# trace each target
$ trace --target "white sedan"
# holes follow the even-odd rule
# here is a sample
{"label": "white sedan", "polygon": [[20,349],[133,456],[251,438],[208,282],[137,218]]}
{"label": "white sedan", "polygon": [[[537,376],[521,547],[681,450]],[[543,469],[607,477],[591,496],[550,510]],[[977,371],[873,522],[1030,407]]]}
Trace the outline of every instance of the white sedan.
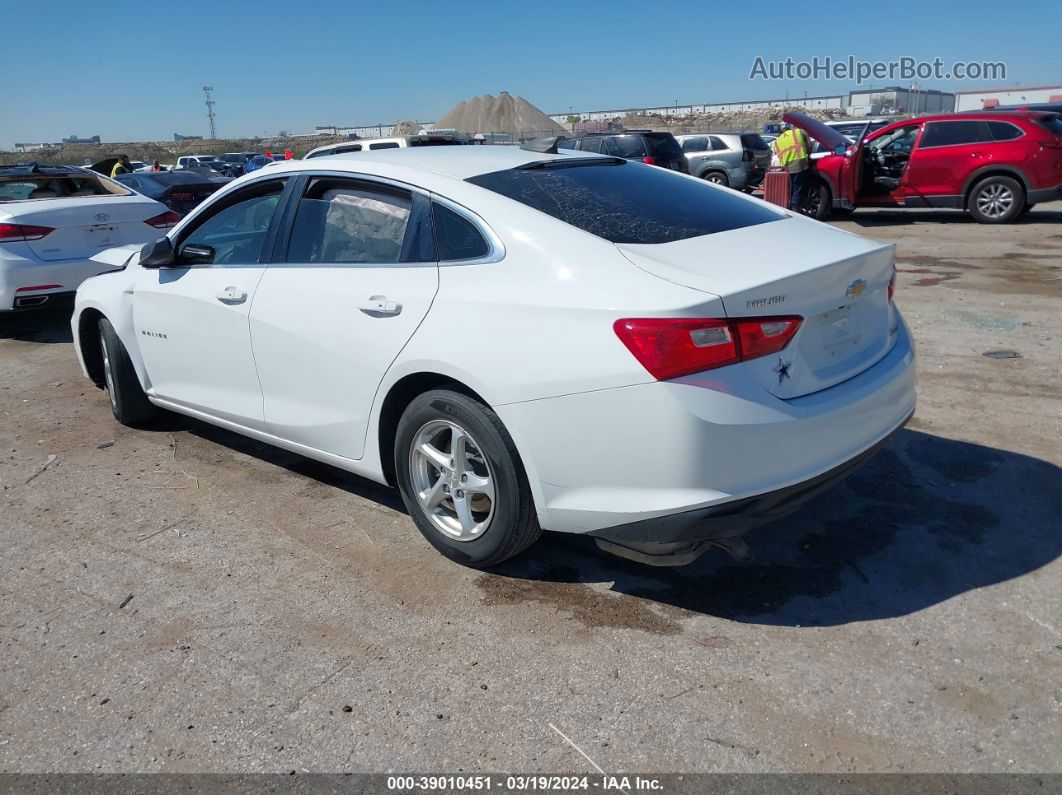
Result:
{"label": "white sedan", "polygon": [[614,158],[503,147],[402,148],[280,163],[236,180],[195,210],[153,246],[110,252],[109,262],[125,269],[90,279],[78,291],[72,326],[85,375],[109,392],[114,416],[125,425],[148,423],[161,408],[179,412],[397,487],[420,532],[443,554],[466,565],[486,567],[518,554],[546,530],[589,534],[613,552],[653,563],[687,562],[711,544],[730,546],[747,529],[792,510],[859,464],[907,420],[915,408],[914,353],[908,330],[893,302],[893,249],[679,173]]}
{"label": "white sedan", "polygon": [[81,282],[105,269],[91,258],[102,251],[121,244],[141,244],[154,240],[180,218],[161,204],[96,173],[79,168],[30,165],[0,167],[0,312],[47,306],[70,301]]}

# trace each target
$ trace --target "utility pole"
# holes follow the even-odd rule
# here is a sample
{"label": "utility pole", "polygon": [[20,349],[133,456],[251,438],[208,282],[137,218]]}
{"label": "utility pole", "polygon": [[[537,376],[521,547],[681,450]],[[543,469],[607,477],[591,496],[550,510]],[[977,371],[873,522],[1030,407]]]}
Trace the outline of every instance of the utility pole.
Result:
{"label": "utility pole", "polygon": [[215,103],[212,96],[213,88],[210,86],[203,86],[202,90],[204,94],[211,139],[217,139],[214,107]]}

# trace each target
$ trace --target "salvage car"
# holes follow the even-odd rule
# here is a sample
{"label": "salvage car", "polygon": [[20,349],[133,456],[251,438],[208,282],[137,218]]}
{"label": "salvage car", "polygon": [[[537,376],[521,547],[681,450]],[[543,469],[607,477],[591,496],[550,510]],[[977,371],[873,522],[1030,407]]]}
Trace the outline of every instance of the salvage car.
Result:
{"label": "salvage car", "polygon": [[161,204],[101,175],[80,167],[26,165],[0,166],[0,312],[50,306],[71,301],[78,284],[105,269],[90,259],[102,250],[123,244],[141,244],[155,239],[178,220],[178,216]]}
{"label": "salvage car", "polygon": [[185,168],[174,171],[136,173],[116,175],[115,180],[161,203],[178,214],[183,216],[221,187],[231,181],[231,178],[221,176],[211,169],[201,168]]}
{"label": "salvage car", "polygon": [[807,210],[819,220],[834,212],[849,212],[860,207],[928,207],[965,209],[979,223],[1008,223],[1038,203],[1062,197],[1062,119],[1058,114],[1034,111],[984,111],[921,117],[893,123],[854,143],[823,123],[799,113],[786,114],[785,120],[803,129],[832,154],[813,160],[816,178]]}
{"label": "salvage car", "polygon": [[914,410],[914,353],[909,332],[893,300],[893,246],[862,238],[690,176],[618,158],[555,150],[508,147],[405,148],[278,163],[234,182],[208,199],[155,244],[105,251],[100,263],[121,270],[88,280],[78,291],[71,329],[84,374],[108,393],[112,413],[124,425],[148,424],[166,408],[397,487],[416,526],[439,552],[470,567],[493,566],[530,546],[543,530],[588,534],[610,551],[650,563],[686,563],[712,545],[732,546],[745,530],[793,510],[864,462]]}

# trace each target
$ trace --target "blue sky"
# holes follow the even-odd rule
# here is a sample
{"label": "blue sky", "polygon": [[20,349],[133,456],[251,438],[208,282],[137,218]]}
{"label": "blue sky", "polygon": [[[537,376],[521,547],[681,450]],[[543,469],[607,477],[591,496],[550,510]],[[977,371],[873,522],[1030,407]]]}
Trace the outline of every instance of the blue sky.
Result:
{"label": "blue sky", "polygon": [[[201,86],[214,86],[219,136],[241,136],[310,131],[317,124],[369,124],[406,119],[435,120],[463,98],[504,90],[524,96],[546,112],[681,103],[840,93],[856,87],[853,81],[796,81],[782,83],[748,80],[754,58],[810,60],[813,56],[887,61],[909,56],[924,60],[1005,61],[1008,85],[1062,84],[1062,57],[1058,46],[1062,17],[1057,1],[990,2],[728,2],[555,2],[536,0],[370,2],[319,0],[307,3],[225,0],[152,3],[139,0],[9,3],[3,12],[5,100],[0,108],[0,147],[19,141],[54,141],[73,133],[115,141],[168,139],[173,133],[207,134]],[[984,81],[925,81],[926,88],[982,88]],[[774,20],[794,16],[800,20],[782,26]]]}

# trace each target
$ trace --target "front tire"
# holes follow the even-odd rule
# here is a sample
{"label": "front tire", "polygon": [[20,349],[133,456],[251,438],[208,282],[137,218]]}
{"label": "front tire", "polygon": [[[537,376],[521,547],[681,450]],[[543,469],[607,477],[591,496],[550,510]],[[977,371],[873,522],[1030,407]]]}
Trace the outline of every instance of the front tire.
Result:
{"label": "front tire", "polygon": [[399,489],[408,512],[423,535],[443,555],[463,565],[478,568],[493,566],[520,553],[536,541],[541,533],[527,479],[514,444],[499,417],[492,410],[474,398],[451,390],[437,389],[418,396],[408,405],[398,424],[394,452],[395,470]]}
{"label": "front tire", "polygon": [[806,213],[817,220],[824,221],[832,214],[832,199],[829,188],[824,181],[816,178],[808,188],[808,195],[806,207]]}
{"label": "front tire", "polygon": [[976,184],[970,193],[967,202],[967,209],[977,222],[987,224],[1009,223],[1018,217],[1024,209],[1026,200],[1025,192],[1022,186],[1016,179],[1005,176],[991,176]]}
{"label": "front tire", "polygon": [[149,401],[141,385],[127,350],[108,319],[100,318],[98,328],[106,390],[110,400],[113,415],[118,422],[124,425],[134,427],[149,423],[158,417],[159,409]]}

